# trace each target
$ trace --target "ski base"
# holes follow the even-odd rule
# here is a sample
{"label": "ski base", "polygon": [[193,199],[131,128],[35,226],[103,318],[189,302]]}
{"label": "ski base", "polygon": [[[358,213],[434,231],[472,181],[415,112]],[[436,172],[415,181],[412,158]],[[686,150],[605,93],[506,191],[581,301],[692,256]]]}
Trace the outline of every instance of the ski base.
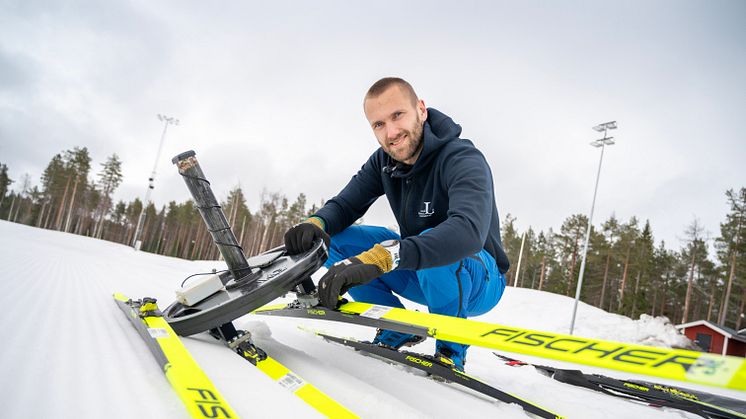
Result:
{"label": "ski base", "polygon": [[429,356],[406,351],[399,351],[379,345],[347,338],[343,338],[319,332],[314,332],[328,341],[337,343],[390,360],[396,363],[417,369],[444,380],[460,385],[497,400],[506,403],[514,403],[520,405],[524,410],[542,418],[559,419],[563,417],[530,402],[491,386],[471,376],[442,363]]}

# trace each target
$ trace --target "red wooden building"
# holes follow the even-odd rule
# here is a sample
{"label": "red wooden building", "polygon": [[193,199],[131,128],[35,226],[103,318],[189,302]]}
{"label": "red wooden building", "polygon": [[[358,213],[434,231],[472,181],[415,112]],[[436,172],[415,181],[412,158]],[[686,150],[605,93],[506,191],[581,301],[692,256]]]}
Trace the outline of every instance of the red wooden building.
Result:
{"label": "red wooden building", "polygon": [[704,320],[700,320],[674,326],[706,352],[727,355],[746,357],[746,329],[742,330],[741,333],[733,329]]}

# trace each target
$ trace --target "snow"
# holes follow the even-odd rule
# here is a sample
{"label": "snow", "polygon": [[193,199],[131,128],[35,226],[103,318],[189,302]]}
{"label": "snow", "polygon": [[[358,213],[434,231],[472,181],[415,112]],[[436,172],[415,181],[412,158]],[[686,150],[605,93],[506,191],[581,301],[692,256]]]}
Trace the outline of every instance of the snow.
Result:
{"label": "snow", "polygon": [[[174,291],[188,274],[225,268],[223,262],[207,261],[194,262],[139,252],[119,244],[0,221],[0,307],[4,308],[0,320],[4,338],[0,348],[0,404],[3,418],[187,418],[187,413],[145,345],[110,297],[116,290],[132,297],[158,297],[162,308],[176,298]],[[528,417],[518,406],[495,402],[453,385],[422,378],[419,372],[386,363],[316,337],[312,330],[321,330],[337,335],[370,339],[373,333],[370,328],[327,322],[247,315],[235,321],[236,326],[251,331],[256,345],[362,417],[429,418]],[[499,363],[490,350],[472,347],[468,356],[467,372],[499,388],[535,402],[565,416],[577,418],[697,418],[694,414],[648,407],[560,383],[540,375],[530,367],[512,368]],[[206,334],[182,339],[193,356],[241,417],[279,418],[284,417],[305,418],[321,417],[317,412]],[[479,320],[560,333],[568,332],[572,298],[519,288],[508,288],[499,306]],[[646,316],[634,321],[581,303],[576,326],[577,335],[663,346],[686,346],[688,342],[665,319]],[[716,393],[746,401],[746,393],[581,366],[575,368],[622,378],[639,378]],[[574,367],[568,364],[518,355],[522,359],[562,367]],[[414,348],[427,354],[435,349],[431,340]]]}

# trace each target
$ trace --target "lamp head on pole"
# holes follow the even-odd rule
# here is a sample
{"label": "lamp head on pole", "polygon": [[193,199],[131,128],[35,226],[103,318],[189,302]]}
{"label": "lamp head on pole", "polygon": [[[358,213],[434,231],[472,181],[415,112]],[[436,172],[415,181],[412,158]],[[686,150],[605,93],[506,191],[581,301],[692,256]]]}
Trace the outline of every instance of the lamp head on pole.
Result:
{"label": "lamp head on pole", "polygon": [[157,114],[158,119],[161,121],[167,123],[165,124],[177,125],[179,124],[179,120],[173,117],[169,117],[165,115],[161,114]]}
{"label": "lamp head on pole", "polygon": [[612,145],[616,142],[612,139],[615,137],[609,137],[607,138],[599,139],[591,142],[590,145],[594,146],[595,147],[600,147],[604,145]]}
{"label": "lamp head on pole", "polygon": [[607,130],[617,129],[617,125],[616,121],[610,121],[594,126],[593,129],[598,132],[604,132],[604,138],[596,140],[589,144],[595,147],[601,147],[605,145],[611,145],[616,144],[612,137],[607,137]]}
{"label": "lamp head on pole", "polygon": [[607,130],[610,130],[617,129],[617,125],[616,121],[611,121],[594,126],[593,129],[598,132],[603,132]]}

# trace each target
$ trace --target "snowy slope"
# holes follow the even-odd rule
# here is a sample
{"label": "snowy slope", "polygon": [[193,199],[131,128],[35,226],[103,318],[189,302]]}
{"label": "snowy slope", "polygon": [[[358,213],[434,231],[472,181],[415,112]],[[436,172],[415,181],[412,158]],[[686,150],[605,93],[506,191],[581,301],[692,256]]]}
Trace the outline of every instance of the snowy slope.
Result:
{"label": "snowy slope", "polygon": [[[132,297],[154,296],[165,306],[174,299],[174,290],[187,275],[223,267],[222,262],[192,262],[134,251],[128,247],[103,241],[0,221],[0,327],[4,334],[0,350],[0,404],[3,418],[151,418],[186,418],[186,412],[144,344],[110,297],[116,290]],[[256,344],[294,371],[363,417],[436,418],[527,417],[520,408],[487,400],[459,388],[422,378],[418,373],[357,354],[346,347],[330,344],[299,328],[319,329],[341,335],[370,339],[372,329],[334,323],[247,315],[234,323],[253,332]],[[673,410],[663,411],[561,384],[536,373],[530,368],[512,368],[499,364],[488,349],[471,348],[466,371],[502,389],[532,400],[563,415],[578,418],[677,418],[697,416]],[[185,344],[231,405],[243,417],[316,417],[320,415],[205,334],[184,339]],[[532,290],[509,288],[497,308],[480,318],[486,321],[563,333],[567,332],[572,299]],[[686,345],[671,326],[652,318],[635,321],[581,304],[577,334],[633,342],[664,345]],[[686,386],[746,400],[745,393],[694,385]],[[583,367],[584,371],[629,378],[634,375]],[[415,349],[431,353],[435,344],[426,341]],[[544,364],[564,366],[554,361],[540,360]]]}

